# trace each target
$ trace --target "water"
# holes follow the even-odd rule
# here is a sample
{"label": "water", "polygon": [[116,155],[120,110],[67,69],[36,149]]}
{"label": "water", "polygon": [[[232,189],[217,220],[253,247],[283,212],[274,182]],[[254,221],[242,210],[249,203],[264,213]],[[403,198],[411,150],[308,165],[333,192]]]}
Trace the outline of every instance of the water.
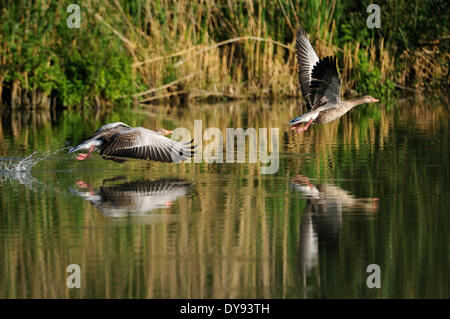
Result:
{"label": "water", "polygon": [[[449,232],[449,117],[447,106],[438,104],[424,105],[420,101],[404,100],[378,107],[361,106],[337,122],[314,127],[302,134],[294,135],[285,124],[298,112],[296,103],[241,103],[210,105],[192,105],[187,108],[156,107],[103,112],[93,110],[83,113],[75,111],[3,114],[0,131],[0,298],[356,298],[449,298]],[[132,160],[121,164],[103,160],[97,155],[86,161],[78,161],[67,150],[81,141],[101,124],[120,120],[134,126],[194,129],[194,120],[203,120],[203,128],[216,127],[225,132],[226,127],[280,128],[278,173],[262,176],[259,163],[167,164]],[[71,264],[81,265],[81,289],[68,289],[66,267]],[[378,264],[381,270],[381,289],[369,289],[366,284],[369,264]]]}

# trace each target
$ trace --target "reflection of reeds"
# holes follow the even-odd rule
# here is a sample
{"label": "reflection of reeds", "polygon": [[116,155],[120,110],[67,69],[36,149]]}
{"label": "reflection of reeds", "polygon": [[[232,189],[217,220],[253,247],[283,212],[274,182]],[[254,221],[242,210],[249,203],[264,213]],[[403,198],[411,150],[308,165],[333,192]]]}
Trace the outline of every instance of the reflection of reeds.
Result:
{"label": "reflection of reeds", "polygon": [[[67,192],[36,192],[16,186],[2,185],[0,192],[0,298],[60,298],[100,297],[111,298],[210,297],[214,298],[251,297],[305,297],[295,255],[298,249],[300,221],[305,202],[289,189],[289,180],[300,171],[312,177],[359,179],[363,181],[348,191],[368,198],[380,191],[380,216],[389,220],[387,230],[376,223],[358,223],[350,227],[351,221],[344,219],[339,258],[324,261],[314,275],[330,296],[360,296],[367,261],[380,261],[386,281],[379,292],[361,292],[368,297],[420,297],[416,284],[425,286],[424,295],[442,297],[447,296],[443,286],[430,287],[438,282],[448,282],[448,275],[439,268],[439,261],[448,249],[448,243],[440,237],[446,223],[439,223],[439,215],[429,218],[426,213],[413,214],[420,204],[420,212],[434,211],[438,202],[423,196],[445,196],[445,176],[430,181],[423,163],[433,163],[434,155],[422,149],[398,147],[394,128],[418,130],[419,136],[448,129],[448,110],[438,106],[430,113],[430,107],[402,102],[392,112],[369,107],[354,110],[339,121],[312,128],[303,135],[293,135],[285,124],[299,110],[295,104],[259,104],[191,105],[186,109],[160,107],[168,116],[138,117],[134,111],[121,117],[129,119],[132,125],[173,128],[183,126],[192,129],[194,119],[202,119],[204,128],[215,126],[223,130],[227,127],[280,127],[280,170],[275,176],[261,176],[258,164],[191,164],[171,165],[152,163],[130,162],[124,165],[129,179],[175,177],[194,182],[191,195],[179,199],[174,207],[155,213],[175,215],[175,221],[143,224],[123,223],[117,225],[89,204],[73,197]],[[88,134],[99,124],[88,115],[83,119],[78,118],[77,112],[67,112],[55,126],[51,121],[24,129],[32,119],[24,121],[17,115],[12,116],[18,129],[11,143],[11,127],[3,127],[6,139],[1,142],[4,154],[10,154],[17,144],[29,141],[28,148],[43,147]],[[117,172],[107,170],[99,176],[81,172],[45,174],[47,184],[57,184],[59,189],[72,186],[80,176],[97,185]],[[66,288],[66,266],[74,262],[82,267],[82,289]],[[99,116],[99,121],[105,122],[117,118],[115,112]],[[63,164],[53,162],[40,164],[50,171]],[[421,274],[424,269],[433,273],[431,279]],[[393,266],[392,255],[403,259]],[[379,110],[375,115],[364,114],[371,109]],[[410,198],[411,193],[419,194],[417,202]],[[73,133],[73,122],[82,133]],[[362,252],[361,258],[353,258],[355,251]],[[411,232],[418,240],[410,243]],[[423,189],[432,189],[430,195],[423,193]],[[121,166],[107,162],[116,170]],[[429,161],[416,160],[426,155]],[[418,218],[416,223],[410,223],[411,218]],[[363,166],[358,162],[367,159]]]}

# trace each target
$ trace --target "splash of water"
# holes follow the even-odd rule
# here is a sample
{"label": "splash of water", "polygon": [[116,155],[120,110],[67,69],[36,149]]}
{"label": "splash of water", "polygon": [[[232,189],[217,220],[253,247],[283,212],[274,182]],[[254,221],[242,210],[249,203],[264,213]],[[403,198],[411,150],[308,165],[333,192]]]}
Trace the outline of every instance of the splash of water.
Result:
{"label": "splash of water", "polygon": [[31,173],[32,168],[37,164],[42,161],[48,159],[52,155],[62,150],[59,149],[55,151],[36,151],[29,155],[24,158],[16,158],[0,159],[0,182],[4,182],[8,181],[10,182],[16,181],[20,184],[25,186],[30,189],[35,191],[44,184],[35,179]]}
{"label": "splash of water", "polygon": [[42,158],[41,156],[37,157],[35,152],[22,159],[7,159],[0,163],[0,171],[7,172],[29,172]]}
{"label": "splash of water", "polygon": [[49,158],[50,156],[55,154],[61,150],[57,150],[55,151],[36,151],[29,155],[24,158],[18,158],[0,159],[0,172],[30,172],[33,167],[38,163]]}

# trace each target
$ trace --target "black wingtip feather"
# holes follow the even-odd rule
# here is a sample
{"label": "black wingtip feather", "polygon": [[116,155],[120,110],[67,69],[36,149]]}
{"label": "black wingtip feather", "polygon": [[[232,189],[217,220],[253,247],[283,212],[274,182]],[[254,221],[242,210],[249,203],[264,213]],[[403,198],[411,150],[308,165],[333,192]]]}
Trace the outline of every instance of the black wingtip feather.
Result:
{"label": "black wingtip feather", "polygon": [[331,69],[335,70],[337,69],[336,58],[335,56],[327,56],[319,61],[313,68],[311,77],[315,79],[322,79],[328,69]]}
{"label": "black wingtip feather", "polygon": [[194,141],[194,137],[191,141],[183,143],[181,144],[188,145],[189,145],[193,143]]}

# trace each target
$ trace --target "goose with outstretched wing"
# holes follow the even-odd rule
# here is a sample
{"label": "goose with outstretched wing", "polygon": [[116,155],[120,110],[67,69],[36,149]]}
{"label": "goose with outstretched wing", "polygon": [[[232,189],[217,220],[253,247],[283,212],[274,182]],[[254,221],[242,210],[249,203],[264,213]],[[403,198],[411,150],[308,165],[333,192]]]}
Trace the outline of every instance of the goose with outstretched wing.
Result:
{"label": "goose with outstretched wing", "polygon": [[193,140],[186,143],[174,141],[166,136],[173,132],[169,130],[161,129],[154,131],[141,127],[133,128],[122,122],[116,122],[104,125],[98,129],[86,140],[79,145],[69,150],[69,154],[81,150],[88,150],[88,153],[82,153],[77,155],[77,160],[84,160],[90,157],[92,152],[96,151],[100,151],[100,155],[108,155],[102,158],[112,160],[118,162],[122,162],[126,160],[120,158],[130,158],[163,162],[180,162],[192,157],[196,146],[192,144]]}
{"label": "goose with outstretched wing", "polygon": [[[299,80],[302,93],[305,100],[308,112],[291,120],[289,123],[296,132],[306,131],[311,123],[324,124],[339,118],[354,107],[358,105],[366,103],[379,102],[379,100],[367,95],[355,99],[344,101],[340,99],[340,79],[337,69],[336,58],[331,56],[319,59],[311,44],[305,31],[301,27],[297,34],[296,41],[296,51],[298,66]],[[300,126],[305,122],[307,126]]]}

